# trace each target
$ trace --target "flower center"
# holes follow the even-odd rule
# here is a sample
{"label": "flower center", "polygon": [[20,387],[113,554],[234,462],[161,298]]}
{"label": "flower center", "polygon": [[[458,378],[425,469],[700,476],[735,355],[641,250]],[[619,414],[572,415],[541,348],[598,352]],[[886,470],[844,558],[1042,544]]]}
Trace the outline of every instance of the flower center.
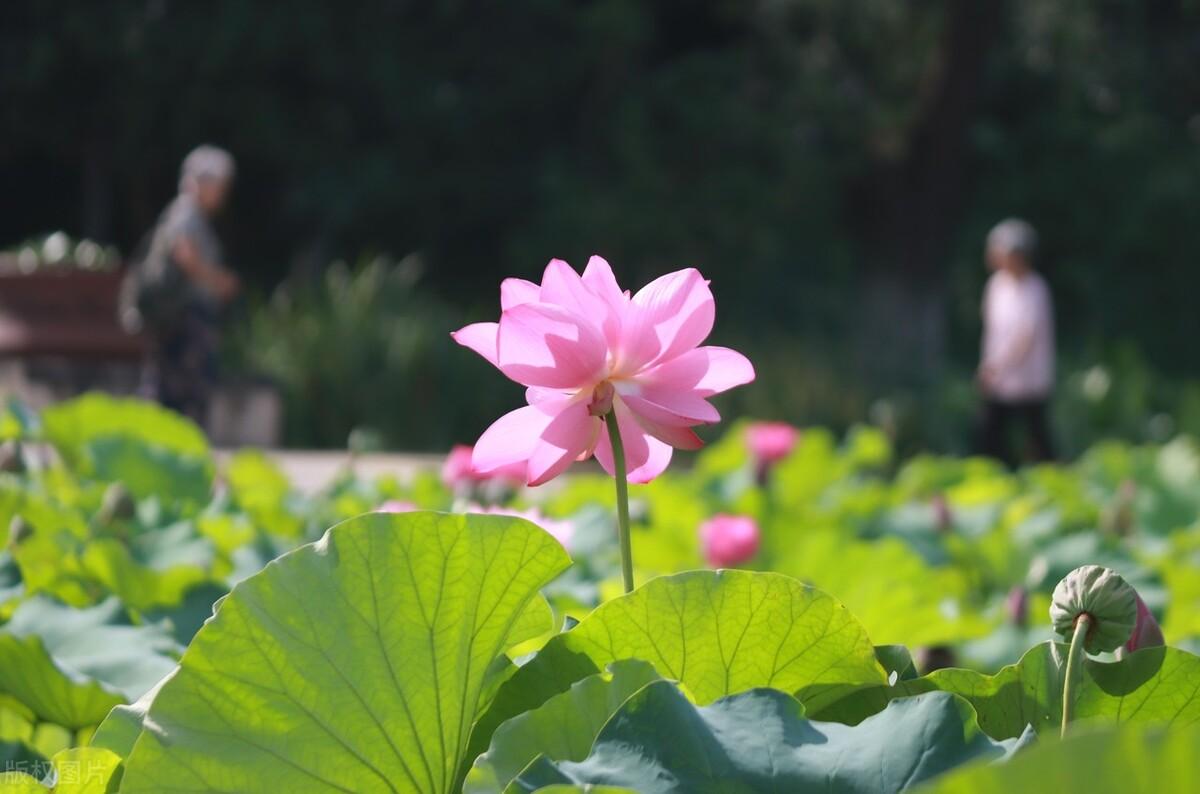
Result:
{"label": "flower center", "polygon": [[615,389],[611,382],[606,380],[596,385],[593,391],[591,399],[588,405],[588,411],[591,416],[600,417],[605,416],[611,412],[615,393]]}

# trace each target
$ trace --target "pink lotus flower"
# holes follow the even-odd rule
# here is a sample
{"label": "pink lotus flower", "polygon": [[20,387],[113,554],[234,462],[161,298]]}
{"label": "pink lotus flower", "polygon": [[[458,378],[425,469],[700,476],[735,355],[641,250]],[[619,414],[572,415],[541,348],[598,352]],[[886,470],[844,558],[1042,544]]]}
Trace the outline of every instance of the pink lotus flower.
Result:
{"label": "pink lotus flower", "polygon": [[748,426],[745,436],[747,446],[751,454],[760,465],[770,465],[788,456],[794,448],[800,436],[800,430],[785,422],[755,422]]}
{"label": "pink lotus flower", "polygon": [[1155,618],[1140,596],[1136,596],[1137,608],[1136,623],[1130,638],[1124,646],[1128,652],[1133,652],[1142,648],[1162,646],[1166,643],[1161,630]]}
{"label": "pink lotus flower", "polygon": [[738,565],[752,559],[757,552],[760,544],[760,533],[757,524],[751,517],[718,514],[702,524],[699,531],[704,554],[711,567],[729,567]]}
{"label": "pink lotus flower", "polygon": [[442,469],[442,480],[447,487],[453,489],[466,485],[495,480],[503,481],[516,485],[523,485],[525,478],[525,467],[523,463],[499,468],[493,472],[483,473],[476,470],[472,462],[473,448],[466,445],[455,445],[448,454]]}
{"label": "pink lotus flower", "polygon": [[513,380],[526,386],[527,406],[508,413],[486,430],[474,447],[473,466],[478,472],[494,472],[506,466],[522,466],[526,483],[538,486],[563,472],[575,461],[595,456],[608,473],[615,474],[612,448],[601,418],[614,412],[625,452],[629,483],[647,483],[667,468],[673,448],[698,449],[704,444],[691,428],[719,421],[719,414],[705,398],[753,380],[754,368],[743,355],[724,347],[700,346],[712,329],[716,307],[706,280],[694,269],[680,270],[657,279],[633,295],[620,289],[606,260],[593,255],[581,277],[561,259],[549,262],[540,285],[516,278],[502,282],[500,323],[476,323],[453,333],[454,340],[480,354]]}

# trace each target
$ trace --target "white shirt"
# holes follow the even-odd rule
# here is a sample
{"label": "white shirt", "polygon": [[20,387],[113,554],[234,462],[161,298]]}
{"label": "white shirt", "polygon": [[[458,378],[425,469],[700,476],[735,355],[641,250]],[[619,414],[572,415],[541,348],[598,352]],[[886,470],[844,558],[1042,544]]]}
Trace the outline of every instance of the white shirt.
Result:
{"label": "white shirt", "polygon": [[1019,278],[1006,271],[997,271],[989,279],[985,288],[983,308],[982,364],[991,374],[984,388],[991,397],[1011,401],[1041,399],[1047,397],[1054,387],[1055,353],[1053,310],[1049,290],[1043,278],[1035,272],[1028,272]]}

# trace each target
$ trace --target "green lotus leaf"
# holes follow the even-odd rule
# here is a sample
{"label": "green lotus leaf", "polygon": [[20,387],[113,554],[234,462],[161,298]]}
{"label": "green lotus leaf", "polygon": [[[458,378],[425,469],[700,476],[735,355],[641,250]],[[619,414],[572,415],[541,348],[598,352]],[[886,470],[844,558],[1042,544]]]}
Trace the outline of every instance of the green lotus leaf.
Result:
{"label": "green lotus leaf", "polygon": [[527,521],[500,516],[411,514],[367,514],[333,527],[322,540],[285,555],[234,588],[212,619],[201,628],[172,676],[153,699],[145,725],[127,760],[121,792],[202,791],[272,792],[313,790],[458,792],[471,727],[495,688],[495,676],[511,674],[509,663],[495,664],[541,587],[570,563],[562,547],[551,536]]}
{"label": "green lotus leaf", "polygon": [[499,794],[532,761],[540,755],[556,760],[583,760],[587,755],[599,731],[625,700],[647,684],[660,678],[652,666],[639,660],[623,660],[609,665],[609,672],[590,676],[572,685],[570,689],[551,698],[541,706],[506,721],[494,732],[488,752],[476,760],[463,788],[464,794]]}
{"label": "green lotus leaf", "polygon": [[283,471],[263,453],[256,450],[241,450],[231,458],[225,468],[225,475],[235,502],[251,517],[257,527],[280,537],[297,537],[304,532],[304,519],[288,509],[287,501],[291,491],[291,485]]}
{"label": "green lotus leaf", "polygon": [[1188,792],[1200,790],[1200,755],[1195,751],[1200,744],[1200,730],[1195,726],[1164,729],[1143,725],[1122,725],[1075,733],[1062,741],[1050,740],[1022,752],[1004,764],[965,766],[918,790],[924,794],[1011,794],[1015,792],[1085,792],[1089,794],[1128,794],[1159,791]]}
{"label": "green lotus leaf", "polygon": [[558,694],[566,692],[577,682],[601,672],[601,668],[587,655],[569,648],[566,633],[552,637],[526,664],[511,672],[511,676],[500,683],[486,710],[475,723],[465,758],[468,765],[487,749],[495,730],[506,721],[537,708]]}
{"label": "green lotus leaf", "polygon": [[769,533],[788,537],[788,551],[778,556],[776,569],[833,594],[861,621],[876,643],[903,643],[912,647],[951,643],[986,634],[991,625],[966,607],[970,586],[964,570],[948,566],[932,567],[905,542],[895,537],[887,537],[872,541],[857,540],[840,531],[822,529],[797,532],[790,520],[778,520],[769,527]]}
{"label": "green lotus leaf", "polygon": [[743,793],[814,790],[859,793],[898,792],[973,759],[1003,759],[1023,743],[1019,741],[995,742],[978,727],[972,707],[959,697],[940,692],[894,701],[883,712],[854,727],[806,720],[802,704],[785,693],[769,689],[755,689],[697,708],[670,682],[651,683],[627,700],[600,732],[586,760],[575,762],[539,758],[520,774],[508,791],[525,792],[556,783],[629,786],[644,794],[674,794],[678,792],[733,791]]}
{"label": "green lotus leaf", "polygon": [[585,654],[599,667],[620,659],[636,658],[650,662],[662,676],[682,682],[701,704],[755,687],[771,687],[794,693],[812,709],[843,695],[845,688],[884,683],[887,678],[864,628],[840,603],[825,593],[786,576],[772,573],[727,570],[690,572],[652,580],[630,594],[601,605],[563,637],[567,648]]}
{"label": "green lotus leaf", "polygon": [[[960,669],[943,669],[921,678],[898,682],[893,686],[863,688],[813,714],[817,718],[853,724],[880,710],[893,698],[937,690],[950,692],[966,698],[977,710],[980,726],[991,736],[1000,740],[1020,735],[1029,724],[1042,735],[1054,735],[1061,729],[1062,670],[1066,663],[1067,645],[1046,642],[1028,651],[1019,662],[991,675]],[[1156,647],[1138,651],[1117,662],[1086,660],[1074,716],[1075,721],[1108,723],[1121,722],[1184,725],[1200,722],[1200,657],[1179,649]]]}
{"label": "green lotus leaf", "polygon": [[154,495],[200,503],[208,498],[214,468],[208,444],[199,427],[184,417],[149,402],[91,393],[50,407],[42,415],[44,435],[56,448],[73,471],[85,477],[105,482],[120,482],[138,499]]}
{"label": "green lotus leaf", "polygon": [[155,626],[130,626],[120,602],[113,598],[88,609],[74,609],[37,596],[21,604],[7,624],[0,628],[0,694],[7,694],[24,704],[40,719],[75,730],[98,725],[113,707],[139,697],[176,666],[172,655],[181,649],[163,629]]}

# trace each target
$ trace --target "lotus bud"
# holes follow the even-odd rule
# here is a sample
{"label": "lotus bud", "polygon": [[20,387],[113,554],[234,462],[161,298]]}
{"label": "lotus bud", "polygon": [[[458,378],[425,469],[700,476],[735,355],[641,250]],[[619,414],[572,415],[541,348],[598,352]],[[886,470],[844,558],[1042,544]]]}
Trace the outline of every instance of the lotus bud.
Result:
{"label": "lotus bud", "polygon": [[935,522],[937,530],[941,533],[946,533],[952,531],[954,523],[953,516],[948,503],[944,495],[939,493],[932,497],[931,504],[934,511]]}
{"label": "lotus bud", "polygon": [[760,533],[756,522],[751,517],[717,514],[700,526],[699,532],[704,554],[711,567],[732,567],[750,560],[758,552],[760,541]]}
{"label": "lotus bud", "polygon": [[1128,641],[1124,646],[1126,651],[1131,653],[1143,648],[1162,646],[1166,643],[1163,634],[1155,618],[1141,598],[1135,595],[1137,610],[1136,624]]}
{"label": "lotus bud", "polygon": [[800,431],[790,424],[783,422],[755,422],[748,426],[745,437],[747,446],[755,459],[767,464],[772,464],[788,456],[794,448],[800,436]]}
{"label": "lotus bud", "polygon": [[1028,593],[1022,585],[1014,585],[1010,590],[1005,602],[1006,612],[1011,623],[1016,626],[1022,628],[1026,627],[1028,620]]}
{"label": "lotus bud", "polygon": [[444,461],[441,474],[443,483],[449,488],[453,489],[465,483],[471,482],[476,479],[472,464],[472,455],[473,451],[470,446],[460,444],[453,447]]}
{"label": "lotus bud", "polygon": [[518,488],[525,483],[526,465],[522,462],[503,466],[485,473],[480,471],[474,466],[473,457],[474,451],[472,447],[460,444],[453,447],[444,461],[441,474],[443,483],[447,488],[456,491],[469,491],[475,487],[489,482],[496,483],[504,489]]}
{"label": "lotus bud", "polygon": [[785,422],[754,422],[747,427],[745,438],[746,445],[755,463],[755,476],[760,485],[765,484],[772,466],[792,453],[800,437],[800,430]]}
{"label": "lotus bud", "polygon": [[1085,565],[1071,572],[1059,582],[1053,593],[1050,616],[1055,631],[1069,641],[1080,617],[1086,614],[1090,620],[1083,647],[1090,653],[1112,652],[1130,640],[1137,621],[1137,607],[1138,597],[1135,590],[1119,575],[1110,569],[1095,565]]}

